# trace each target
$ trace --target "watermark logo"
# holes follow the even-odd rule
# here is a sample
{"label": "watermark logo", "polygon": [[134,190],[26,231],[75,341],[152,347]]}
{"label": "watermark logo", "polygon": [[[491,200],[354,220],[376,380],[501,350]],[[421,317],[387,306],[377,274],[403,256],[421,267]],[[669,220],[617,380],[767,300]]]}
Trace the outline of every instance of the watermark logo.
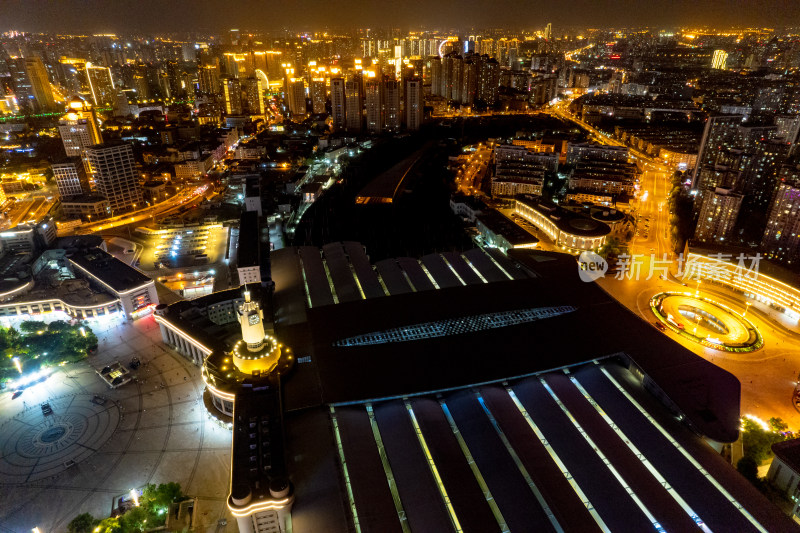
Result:
{"label": "watermark logo", "polygon": [[580,255],[578,259],[579,275],[580,279],[585,282],[592,282],[604,276],[608,269],[608,264],[604,258],[593,252],[589,251],[583,251]]}
{"label": "watermark logo", "polygon": [[758,279],[760,254],[749,256],[742,254],[735,256],[723,253],[701,256],[693,254],[686,259],[682,253],[671,260],[665,253],[660,258],[654,254],[647,255],[621,253],[617,258],[613,271],[608,273],[609,265],[601,256],[586,250],[578,258],[579,275],[582,281],[591,282],[603,277],[607,274],[614,279],[620,281],[633,280],[631,281],[648,280],[657,277],[664,280],[683,281],[709,281],[721,283],[741,282]]}

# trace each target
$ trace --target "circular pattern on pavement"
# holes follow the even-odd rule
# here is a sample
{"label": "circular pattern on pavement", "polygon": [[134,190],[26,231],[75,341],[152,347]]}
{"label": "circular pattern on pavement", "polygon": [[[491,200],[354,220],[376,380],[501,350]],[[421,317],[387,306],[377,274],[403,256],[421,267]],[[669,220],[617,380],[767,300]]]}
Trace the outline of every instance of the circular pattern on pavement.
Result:
{"label": "circular pattern on pavement", "polygon": [[45,416],[39,404],[31,406],[16,416],[3,422],[0,428],[0,450],[4,459],[0,464],[0,476],[9,483],[23,483],[55,475],[89,457],[111,437],[120,422],[120,412],[116,403],[88,394],[80,394],[51,400],[52,413]]}
{"label": "circular pattern on pavement", "polygon": [[763,346],[763,339],[756,327],[743,315],[720,303],[713,301],[708,298],[686,293],[664,292],[656,295],[650,300],[651,309],[662,324],[684,337],[708,347],[724,351],[737,352],[747,352],[757,350]]}

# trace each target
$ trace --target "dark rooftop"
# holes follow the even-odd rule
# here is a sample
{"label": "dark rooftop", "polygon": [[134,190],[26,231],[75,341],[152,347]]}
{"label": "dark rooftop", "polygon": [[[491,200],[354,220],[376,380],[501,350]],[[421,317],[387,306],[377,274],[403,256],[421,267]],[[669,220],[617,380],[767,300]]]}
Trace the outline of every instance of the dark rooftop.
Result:
{"label": "dark rooftop", "polygon": [[504,238],[513,246],[536,244],[540,240],[523,229],[495,209],[488,209],[476,217],[484,225],[495,234]]}
{"label": "dark rooftop", "polygon": [[[294,378],[285,386],[288,409],[324,403],[344,403],[455,388],[560,368],[622,353],[626,354],[649,375],[701,433],[720,441],[731,441],[737,438],[740,392],[738,379],[671,341],[607,295],[597,285],[580,282],[573,257],[561,254],[526,250],[509,253],[541,277],[482,283],[394,295],[309,308],[306,323],[284,325],[276,321],[276,335],[297,353],[312,354],[315,365],[299,365]],[[551,306],[575,306],[574,312],[491,330],[364,346],[334,347],[335,341],[399,327]],[[276,316],[287,313],[282,306],[297,304],[277,297]],[[316,375],[314,379],[300,378],[307,371]],[[304,390],[292,390],[303,383]]]}
{"label": "dark rooftop", "polygon": [[259,228],[258,213],[255,211],[243,211],[240,221],[237,254],[237,267],[250,267],[259,265]]}
{"label": "dark rooftop", "polygon": [[404,190],[404,181],[411,170],[431,145],[429,144],[415,152],[375,178],[371,181],[359,191],[356,197],[356,203],[392,203],[398,194]]}
{"label": "dark rooftop", "polygon": [[134,289],[152,281],[149,277],[137,270],[98,248],[92,248],[87,250],[76,250],[67,257],[76,265],[98,279],[118,293]]}
{"label": "dark rooftop", "polygon": [[291,487],[287,475],[284,448],[282,413],[280,398],[280,377],[274,374],[268,381],[260,380],[253,383],[245,382],[237,393],[235,403],[235,424],[233,430],[231,484],[231,497],[244,500],[250,495],[253,502],[277,499],[271,492],[279,493],[288,487],[291,494]]}
{"label": "dark rooftop", "polygon": [[793,471],[800,473],[800,438],[797,438],[772,444],[771,449],[775,455],[776,458],[778,458],[789,466]]}

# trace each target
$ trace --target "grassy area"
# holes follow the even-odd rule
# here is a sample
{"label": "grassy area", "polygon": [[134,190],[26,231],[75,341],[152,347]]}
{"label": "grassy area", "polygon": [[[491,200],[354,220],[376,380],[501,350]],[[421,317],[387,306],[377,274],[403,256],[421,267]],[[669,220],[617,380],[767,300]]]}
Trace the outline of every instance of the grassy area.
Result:
{"label": "grassy area", "polygon": [[21,375],[37,372],[45,368],[77,361],[86,357],[91,352],[97,349],[97,338],[88,326],[57,320],[48,324],[37,321],[27,321],[20,324],[19,328],[0,328],[0,350],[3,354],[0,358],[0,381],[4,383],[17,378]]}

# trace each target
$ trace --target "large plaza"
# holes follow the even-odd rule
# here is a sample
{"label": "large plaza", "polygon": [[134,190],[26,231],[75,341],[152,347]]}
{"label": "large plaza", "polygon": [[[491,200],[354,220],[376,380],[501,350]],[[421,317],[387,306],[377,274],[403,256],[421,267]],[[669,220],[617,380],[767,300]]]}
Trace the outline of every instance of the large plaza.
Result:
{"label": "large plaza", "polygon": [[[37,526],[42,531],[65,531],[67,523],[79,513],[88,512],[97,517],[109,516],[114,498],[150,483],[179,482],[186,495],[199,498],[195,510],[197,531],[236,531],[229,517],[225,503],[229,480],[231,432],[208,419],[202,400],[203,387],[199,369],[165,346],[152,315],[131,323],[118,317],[86,321],[99,338],[98,352],[85,361],[63,367],[43,382],[27,389],[18,398],[12,399],[12,391],[4,391],[0,396],[0,495],[4,504],[0,507],[0,532],[26,532]],[[116,361],[126,365],[135,356],[143,364],[133,372],[138,380],[111,390],[95,371]],[[45,416],[41,408],[42,403],[50,404],[52,414]],[[53,312],[51,320],[64,318]]]}

